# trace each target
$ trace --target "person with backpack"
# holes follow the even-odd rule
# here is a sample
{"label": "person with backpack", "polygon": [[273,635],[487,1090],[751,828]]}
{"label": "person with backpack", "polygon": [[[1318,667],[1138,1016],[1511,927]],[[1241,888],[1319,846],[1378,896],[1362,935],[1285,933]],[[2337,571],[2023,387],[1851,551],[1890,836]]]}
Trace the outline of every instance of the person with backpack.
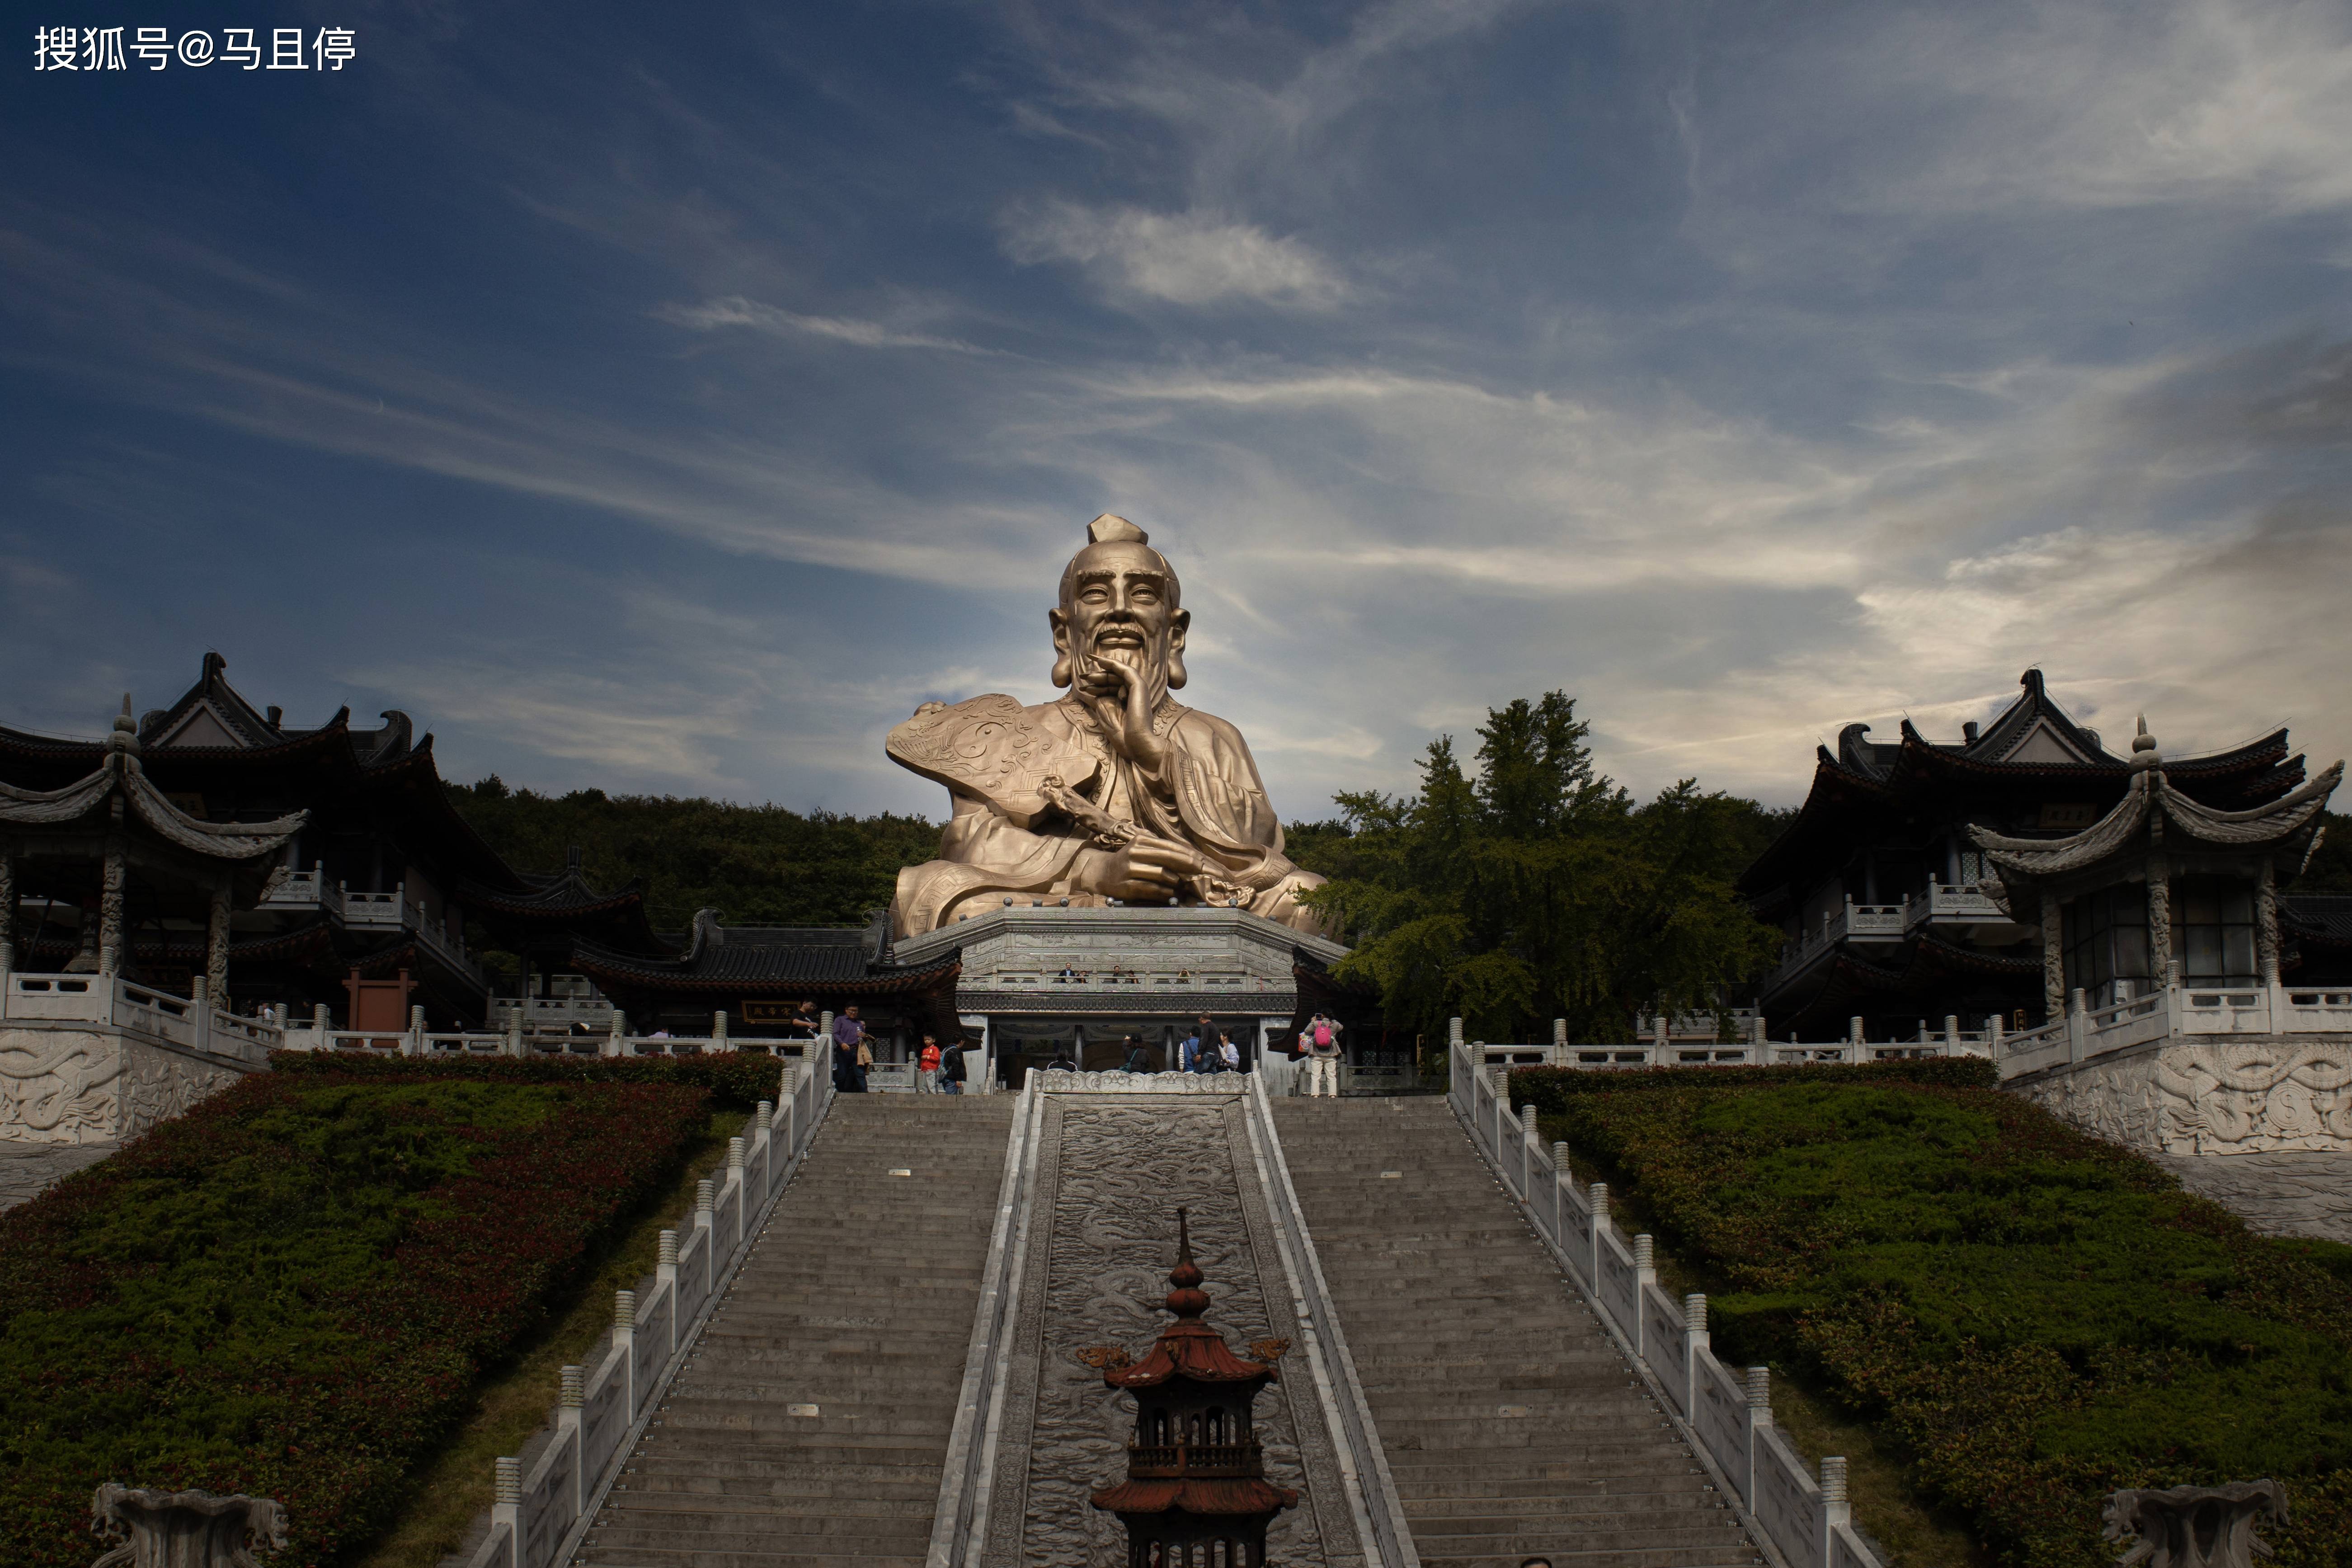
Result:
{"label": "person with backpack", "polygon": [[1331,1019],[1318,1012],[1306,1033],[1308,1041],[1307,1069],[1307,1094],[1310,1098],[1321,1095],[1338,1098],[1338,1066],[1340,1056],[1337,1026]]}
{"label": "person with backpack", "polygon": [[946,1094],[959,1095],[964,1092],[963,1086],[966,1080],[965,1053],[960,1041],[956,1046],[947,1048],[943,1053],[940,1077],[940,1091]]}
{"label": "person with backpack", "polygon": [[1197,1029],[1181,1042],[1179,1048],[1177,1071],[1188,1073],[1199,1070],[1198,1060],[1202,1042]]}

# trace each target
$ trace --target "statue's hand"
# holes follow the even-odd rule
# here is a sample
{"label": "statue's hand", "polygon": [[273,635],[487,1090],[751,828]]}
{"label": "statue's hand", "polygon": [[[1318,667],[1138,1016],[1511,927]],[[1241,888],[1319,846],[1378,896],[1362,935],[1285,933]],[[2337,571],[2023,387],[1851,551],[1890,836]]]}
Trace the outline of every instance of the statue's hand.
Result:
{"label": "statue's hand", "polygon": [[1104,889],[1109,896],[1139,901],[1160,902],[1178,893],[1185,883],[1202,873],[1205,863],[1191,846],[1147,833],[1108,858],[1108,879],[1113,885]]}
{"label": "statue's hand", "polygon": [[1095,661],[1097,670],[1108,676],[1118,694],[1116,703],[1105,700],[1097,713],[1105,719],[1117,719],[1108,731],[1123,754],[1156,773],[1164,761],[1165,746],[1152,731],[1152,716],[1146,705],[1146,683],[1140,672],[1121,660],[1103,657]]}

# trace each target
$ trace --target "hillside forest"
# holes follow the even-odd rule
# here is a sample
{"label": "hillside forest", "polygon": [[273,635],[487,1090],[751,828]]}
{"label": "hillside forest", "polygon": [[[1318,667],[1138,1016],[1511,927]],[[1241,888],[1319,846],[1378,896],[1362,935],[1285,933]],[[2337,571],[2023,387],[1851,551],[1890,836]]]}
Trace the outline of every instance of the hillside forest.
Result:
{"label": "hillside forest", "polygon": [[[1775,959],[1780,933],[1749,917],[1732,888],[1737,877],[1794,815],[1685,780],[1643,802],[1596,769],[1574,699],[1556,691],[1492,708],[1466,760],[1449,734],[1428,742],[1416,793],[1341,792],[1330,817],[1288,825],[1290,858],[1333,880],[1317,898],[1356,950],[1340,972],[1378,990],[1392,1026],[1438,1037],[1453,1016],[1483,1038],[1545,1038],[1550,1018],[1568,1017],[1574,1040],[1622,1039],[1637,1010],[1661,1003],[1701,1010],[1736,994]],[[510,864],[527,871],[560,868],[576,846],[587,880],[604,889],[641,883],[656,929],[683,932],[702,907],[741,925],[860,925],[890,901],[898,870],[936,855],[940,826],[919,816],[809,813],[695,797],[539,793],[490,777],[448,789],[454,805]],[[2352,892],[2352,821],[2330,814],[2328,833],[2294,891]]]}

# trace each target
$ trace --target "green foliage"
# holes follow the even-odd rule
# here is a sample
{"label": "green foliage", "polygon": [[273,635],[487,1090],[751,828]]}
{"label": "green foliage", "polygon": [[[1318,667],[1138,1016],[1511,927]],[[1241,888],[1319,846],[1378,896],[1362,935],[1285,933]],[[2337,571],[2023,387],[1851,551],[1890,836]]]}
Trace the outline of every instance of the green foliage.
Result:
{"label": "green foliage", "polygon": [[79,1568],[89,1562],[89,1498],[101,1480],[275,1497],[289,1510],[289,1568],[331,1563],[368,1539],[396,1504],[404,1475],[462,1416],[479,1372],[538,1329],[595,1240],[651,1194],[709,1114],[706,1090],[676,1083],[499,1082],[487,1075],[310,1071],[256,1074],[0,1219],[0,1531],[10,1563]]}
{"label": "green foliage", "polygon": [[1688,1089],[1694,1086],[1694,1074],[1701,1074],[1706,1089],[1780,1087],[1801,1083],[1913,1084],[1960,1088],[1993,1088],[1998,1082],[1998,1066],[1984,1058],[1958,1057],[1890,1060],[1856,1065],[1830,1064],[1607,1068],[1603,1070],[1555,1068],[1514,1068],[1509,1073],[1509,1102],[1515,1107],[1534,1103],[1543,1116],[1563,1111],[1572,1097],[1592,1094],[1620,1095],[1648,1090]]}
{"label": "green foliage", "polygon": [[2325,837],[2303,872],[2286,890],[2293,893],[2352,893],[2352,816],[2328,812],[2321,814]]}
{"label": "green foliage", "polygon": [[1664,1246],[1705,1279],[1718,1354],[1793,1369],[1906,1449],[1919,1489],[1971,1516],[1987,1546],[2020,1568],[2098,1562],[2099,1500],[2111,1489],[2276,1477],[2287,1485],[2295,1518],[2269,1532],[2284,1567],[2337,1563],[2352,1506],[2345,1463],[2352,1452],[2352,1300],[2336,1248],[2267,1241],[2134,1153],[2075,1131],[2038,1108],[1993,1089],[1894,1082],[1881,1068],[1801,1069],[1771,1087],[1685,1073],[1679,1085],[1611,1082],[1552,1096],[1559,1110],[1545,1128],[1629,1178]]}
{"label": "green foliage", "polygon": [[556,797],[509,788],[494,774],[472,785],[446,785],[452,803],[492,847],[518,868],[544,871],[564,866],[569,847],[580,847],[585,877],[599,887],[643,881],[651,918],[662,929],[683,929],[699,908],[716,908],[728,924],[856,924],[891,900],[898,870],[938,856],[939,828],[922,818],[892,815],[859,817],[820,812],[805,816],[774,805],[750,806],[702,798],[611,796],[592,788]]}
{"label": "green foliage", "polygon": [[1392,798],[1376,792],[1339,795],[1341,823],[1303,826],[1294,841],[1294,858],[1333,879],[1309,900],[1339,920],[1356,948],[1339,973],[1376,984],[1391,1025],[1441,1037],[1447,1018],[1460,1015],[1473,1037],[1497,1040],[1549,1037],[1549,1019],[1565,1016],[1573,1040],[1623,1040],[1642,1006],[1705,1009],[1770,963],[1781,933],[1752,919],[1732,883],[1781,820],[1748,800],[1700,792],[1686,779],[1643,805],[1594,770],[1572,700],[1557,691],[1493,710],[1480,733],[1477,776],[1465,774],[1449,735],[1429,744],[1418,796]]}
{"label": "green foliage", "polygon": [[428,1083],[475,1081],[522,1084],[635,1083],[677,1085],[707,1090],[716,1107],[749,1112],[761,1100],[775,1103],[780,1098],[782,1061],[748,1049],[689,1057],[606,1058],[572,1056],[403,1058],[362,1056],[355,1053],[286,1051],[271,1053],[271,1068],[279,1074],[350,1080],[379,1079]]}

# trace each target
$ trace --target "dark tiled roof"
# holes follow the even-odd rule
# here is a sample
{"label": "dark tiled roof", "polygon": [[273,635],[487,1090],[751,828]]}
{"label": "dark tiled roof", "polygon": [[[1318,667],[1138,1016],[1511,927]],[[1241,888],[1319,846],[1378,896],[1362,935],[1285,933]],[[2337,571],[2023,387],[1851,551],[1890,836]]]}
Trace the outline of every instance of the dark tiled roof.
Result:
{"label": "dark tiled roof", "polygon": [[2285,922],[2297,933],[2328,942],[2352,944],[2352,894],[2285,894],[2280,898],[2281,911]]}
{"label": "dark tiled roof", "polygon": [[870,994],[926,989],[960,973],[960,951],[926,966],[903,968],[878,958],[872,944],[873,928],[722,927],[706,912],[698,921],[689,950],[680,957],[661,957],[621,952],[583,942],[574,943],[573,963],[583,973],[624,987],[679,991],[710,990],[806,989],[833,994]]}

